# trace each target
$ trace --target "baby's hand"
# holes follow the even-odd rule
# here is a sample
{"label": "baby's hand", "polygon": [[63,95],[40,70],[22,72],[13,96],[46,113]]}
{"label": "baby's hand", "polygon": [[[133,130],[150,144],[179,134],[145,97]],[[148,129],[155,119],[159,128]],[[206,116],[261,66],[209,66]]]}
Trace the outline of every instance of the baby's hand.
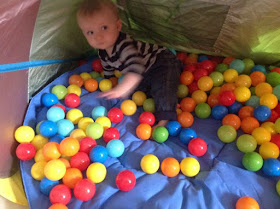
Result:
{"label": "baby's hand", "polygon": [[116,87],[108,91],[100,93],[97,97],[100,98],[112,99],[125,98],[127,96],[125,91],[120,90],[117,85]]}

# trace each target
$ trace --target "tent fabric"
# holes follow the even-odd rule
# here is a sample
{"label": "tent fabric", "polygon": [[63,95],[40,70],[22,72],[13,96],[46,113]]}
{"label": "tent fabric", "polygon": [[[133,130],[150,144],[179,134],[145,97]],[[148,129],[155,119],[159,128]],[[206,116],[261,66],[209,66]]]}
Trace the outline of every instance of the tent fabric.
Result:
{"label": "tent fabric", "polygon": [[[204,139],[208,146],[207,153],[201,157],[196,157],[200,164],[201,168],[199,173],[194,177],[186,177],[181,173],[175,177],[170,177],[164,176],[160,170],[155,173],[150,175],[145,173],[141,170],[140,163],[143,156],[147,154],[153,154],[158,157],[161,163],[167,157],[175,157],[179,162],[184,158],[189,156],[194,157],[187,151],[187,145],[182,143],[178,137],[169,137],[167,141],[163,143],[158,143],[151,140],[144,141],[136,137],[136,128],[139,124],[138,119],[139,115],[144,111],[140,106],[134,115],[130,116],[125,116],[121,122],[116,124],[112,123],[112,126],[117,128],[120,133],[120,140],[125,144],[125,150],[122,156],[118,158],[108,158],[104,164],[107,169],[107,176],[103,182],[96,184],[96,194],[90,201],[83,202],[73,197],[67,207],[70,209],[84,208],[121,209],[143,209],[154,209],[158,208],[163,209],[180,209],[184,208],[199,209],[235,209],[235,204],[238,199],[243,196],[251,196],[257,200],[261,208],[268,209],[278,209],[280,204],[280,200],[275,189],[277,179],[265,176],[261,170],[257,172],[252,172],[244,169],[241,162],[243,154],[237,148],[235,142],[227,144],[220,141],[217,136],[217,131],[222,122],[211,118],[207,119],[200,119],[196,118],[192,127],[197,133],[198,137]],[[68,86],[68,79],[71,75],[91,71],[91,62],[90,62],[73,71],[65,73],[56,79],[39,92],[31,101],[25,117],[24,124],[30,126],[35,129],[36,125],[41,121],[46,119],[46,113],[48,109],[41,104],[41,98],[44,93],[49,93],[55,85],[63,85]],[[48,197],[40,192],[39,187],[40,182],[33,179],[30,173],[31,167],[35,161],[31,160],[29,161],[21,161],[21,170],[25,190],[29,203],[30,209],[44,208],[48,208],[51,204]],[[122,100],[105,100],[97,97],[98,91],[91,93],[82,88],[81,101],[79,108],[83,113],[84,117],[91,117],[91,112],[93,108],[99,105],[104,106],[108,110],[114,107],[120,107]],[[115,181],[116,175],[121,171],[127,169],[131,171],[136,175],[136,185],[131,191],[127,192],[120,191],[116,186]],[[102,138],[95,141],[99,145],[106,146],[105,142]],[[60,99],[60,103],[64,105],[64,101]],[[70,110],[67,106],[66,110]],[[240,135],[241,131],[237,133]]]}

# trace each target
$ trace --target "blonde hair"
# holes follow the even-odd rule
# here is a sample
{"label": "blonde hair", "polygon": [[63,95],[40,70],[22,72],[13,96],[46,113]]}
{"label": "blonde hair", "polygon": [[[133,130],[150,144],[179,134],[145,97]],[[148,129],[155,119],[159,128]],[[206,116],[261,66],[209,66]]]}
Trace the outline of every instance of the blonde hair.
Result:
{"label": "blonde hair", "polygon": [[119,18],[118,9],[115,3],[110,0],[85,0],[78,6],[77,16],[90,16],[100,11],[105,8],[107,8],[111,10],[114,14],[115,15]]}

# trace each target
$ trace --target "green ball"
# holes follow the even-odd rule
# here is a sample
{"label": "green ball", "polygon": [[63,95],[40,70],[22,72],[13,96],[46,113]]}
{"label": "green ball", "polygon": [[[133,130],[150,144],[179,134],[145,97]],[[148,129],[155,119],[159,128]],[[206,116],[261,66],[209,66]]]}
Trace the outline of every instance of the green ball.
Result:
{"label": "green ball", "polygon": [[52,93],[56,95],[59,100],[60,100],[64,99],[68,92],[67,93],[67,88],[63,85],[56,85],[52,88],[51,93]]}
{"label": "green ball", "polygon": [[271,84],[270,85],[274,87],[280,84],[280,74],[276,72],[271,72],[266,75],[266,79],[267,83]]}
{"label": "green ball", "polygon": [[240,151],[244,153],[251,152],[255,151],[255,150],[257,146],[257,142],[255,138],[251,135],[248,134],[244,134],[242,135],[237,138],[237,142],[236,143],[237,147]]}
{"label": "green ball", "polygon": [[183,84],[179,84],[177,90],[177,97],[182,99],[183,98],[187,97],[187,96],[189,92],[189,90],[187,86]]}
{"label": "green ball", "polygon": [[164,142],[167,140],[169,135],[168,130],[164,127],[162,126],[158,126],[153,130],[152,134],[152,138],[159,143],[163,143]]}
{"label": "green ball", "polygon": [[209,117],[211,113],[211,107],[206,103],[202,103],[198,104],[195,108],[195,113],[198,118],[204,119]]}
{"label": "green ball", "polygon": [[280,85],[278,85],[274,87],[273,89],[273,93],[277,98],[279,102],[280,100]]}
{"label": "green ball", "polygon": [[245,65],[245,67],[243,73],[246,74],[250,74],[251,70],[255,65],[254,61],[252,59],[246,58],[244,59],[243,60],[243,61]]}
{"label": "green ball", "polygon": [[223,74],[227,69],[229,69],[228,65],[224,63],[220,63],[222,64],[218,64],[215,69],[215,71],[219,72]]}
{"label": "green ball", "polygon": [[276,190],[279,196],[280,196],[280,181],[279,179],[276,185]]}
{"label": "green ball", "polygon": [[229,125],[223,125],[218,129],[217,133],[218,137],[221,141],[225,143],[229,143],[233,142],[236,138],[237,137],[237,133],[234,127],[233,127]]}
{"label": "green ball", "polygon": [[210,77],[213,81],[213,86],[218,87],[216,86],[221,86],[223,84],[224,80],[223,74],[220,72],[212,72],[210,75]]}
{"label": "green ball", "polygon": [[275,121],[274,126],[275,124],[275,129],[277,133],[280,133],[280,118],[279,118]]}
{"label": "green ball", "polygon": [[154,99],[150,98],[149,98],[145,100],[143,104],[143,108],[146,112],[150,112],[154,113],[155,111],[155,104]]}
{"label": "green ball", "polygon": [[94,123],[91,123],[87,126],[86,131],[86,135],[96,140],[97,139],[101,138],[103,134],[104,130],[103,126],[96,122],[92,122]]}
{"label": "green ball", "polygon": [[260,170],[262,168],[263,164],[263,159],[259,153],[255,152],[247,152],[249,153],[245,153],[243,157],[242,162],[243,165],[247,170],[254,171],[254,172]]}
{"label": "green ball", "polygon": [[100,73],[95,71],[91,71],[93,72],[90,72],[91,77],[95,79],[99,77],[101,77]]}
{"label": "green ball", "polygon": [[236,60],[233,60],[230,64],[229,68],[231,69],[235,69],[239,74],[243,73],[243,72],[245,68],[245,64],[242,60],[238,59],[234,59]]}

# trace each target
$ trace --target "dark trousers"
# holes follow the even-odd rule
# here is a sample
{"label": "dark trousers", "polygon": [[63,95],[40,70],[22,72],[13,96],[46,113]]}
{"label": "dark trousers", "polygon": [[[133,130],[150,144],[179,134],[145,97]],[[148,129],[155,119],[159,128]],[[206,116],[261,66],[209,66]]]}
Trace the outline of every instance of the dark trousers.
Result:
{"label": "dark trousers", "polygon": [[176,93],[177,93],[177,88],[179,83],[179,79],[183,66],[182,64],[171,51],[165,50],[159,54],[156,61],[147,72],[143,76],[145,77],[140,84],[137,89],[138,90],[145,92],[148,98],[151,97],[155,100],[155,115],[156,121],[165,120],[176,120],[177,116],[176,111],[176,107],[178,100]]}

